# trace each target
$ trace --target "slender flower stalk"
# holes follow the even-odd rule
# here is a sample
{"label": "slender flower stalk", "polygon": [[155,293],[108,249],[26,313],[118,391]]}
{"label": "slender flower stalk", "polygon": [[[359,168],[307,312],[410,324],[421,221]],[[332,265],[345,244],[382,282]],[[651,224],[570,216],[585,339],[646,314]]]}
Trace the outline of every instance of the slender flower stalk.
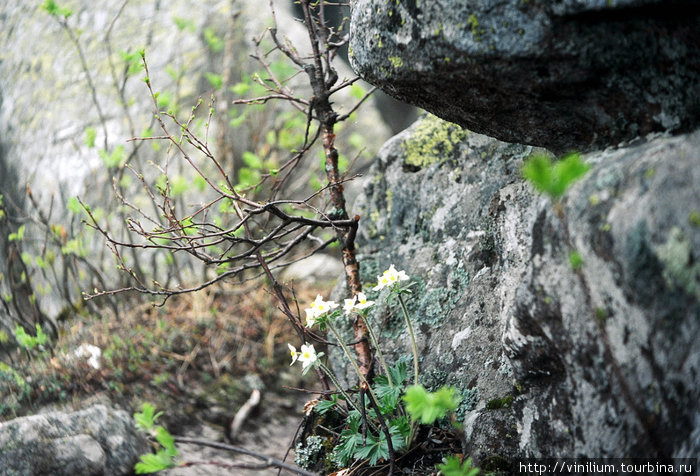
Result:
{"label": "slender flower stalk", "polygon": [[398,296],[409,333],[410,337],[414,360],[414,385],[418,385],[419,368],[418,363],[418,357],[417,348],[414,331],[411,322],[404,300],[401,294],[399,292]]}
{"label": "slender flower stalk", "polygon": [[367,328],[369,332],[370,338],[375,349],[381,365],[388,380],[389,385],[393,388],[393,383],[386,363],[382,353],[376,337],[369,322],[365,316],[361,314],[361,317],[365,322]]}
{"label": "slender flower stalk", "polygon": [[363,383],[365,383],[370,394],[373,399],[377,402],[379,402],[371,387],[362,373],[356,361],[345,343],[335,328],[332,324],[328,323],[328,327],[334,335],[340,344],[353,367]]}
{"label": "slender flower stalk", "polygon": [[322,363],[319,362],[319,367],[330,379],[345,399],[356,411],[360,412],[360,410],[356,404],[351,398],[343,389],[339,382],[332,371]]}

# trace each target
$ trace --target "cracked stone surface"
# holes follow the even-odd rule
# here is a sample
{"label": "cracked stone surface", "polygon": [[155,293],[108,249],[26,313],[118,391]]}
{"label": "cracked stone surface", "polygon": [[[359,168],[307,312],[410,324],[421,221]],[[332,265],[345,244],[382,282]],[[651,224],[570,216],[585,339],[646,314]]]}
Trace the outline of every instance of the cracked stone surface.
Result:
{"label": "cracked stone surface", "polygon": [[[674,137],[655,135],[621,147],[583,156],[592,168],[558,205],[534,193],[518,174],[523,159],[533,152],[532,147],[504,143],[469,131],[454,136],[456,126],[429,116],[386,143],[366,180],[365,192],[353,211],[362,215],[359,239],[363,282],[369,284],[392,263],[412,276],[413,293],[408,305],[418,330],[422,382],[428,387],[457,386],[463,398],[457,417],[464,420],[468,451],[484,469],[507,469],[510,458],[558,456],[656,456],[693,457],[700,450],[698,402],[700,361],[700,266],[696,250],[700,249],[700,172],[697,167],[700,132]],[[389,349],[390,360],[410,355],[408,335],[399,314],[380,304],[372,317]],[[575,250],[581,255],[584,265],[574,270],[568,257]],[[429,156],[418,165],[409,159],[416,149]],[[384,300],[374,292],[369,299]]]}

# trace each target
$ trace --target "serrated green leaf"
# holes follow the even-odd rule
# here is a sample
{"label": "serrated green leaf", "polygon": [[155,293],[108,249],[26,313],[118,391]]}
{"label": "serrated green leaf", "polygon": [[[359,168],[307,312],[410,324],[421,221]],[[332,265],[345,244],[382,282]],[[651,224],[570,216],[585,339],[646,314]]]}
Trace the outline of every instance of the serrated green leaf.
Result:
{"label": "serrated green leaf", "polygon": [[134,469],[136,474],[148,474],[158,472],[174,466],[174,462],[164,449],[154,454],[145,454],[140,456],[140,462],[136,463]]}
{"label": "serrated green leaf", "polygon": [[175,446],[175,441],[173,436],[162,426],[157,426],[154,431],[156,440],[163,446],[167,454],[173,458],[177,456],[178,452]]}
{"label": "serrated green leaf", "polygon": [[478,475],[480,471],[479,468],[473,467],[471,458],[469,458],[462,463],[460,463],[460,459],[455,456],[446,457],[446,462],[437,466],[438,469],[442,472],[443,476],[474,476]]}
{"label": "serrated green leaf", "polygon": [[436,392],[430,393],[423,387],[419,385],[414,385],[407,389],[403,399],[406,405],[406,409],[413,419],[419,421],[424,424],[432,424],[436,420],[444,416],[448,411],[452,411],[457,408],[460,399],[456,395],[456,389],[449,387],[443,387]]}

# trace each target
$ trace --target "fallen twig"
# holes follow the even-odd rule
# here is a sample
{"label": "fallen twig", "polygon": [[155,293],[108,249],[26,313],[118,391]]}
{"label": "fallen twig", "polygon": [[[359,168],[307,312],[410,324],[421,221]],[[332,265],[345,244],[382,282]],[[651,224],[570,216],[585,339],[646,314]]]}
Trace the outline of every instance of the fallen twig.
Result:
{"label": "fallen twig", "polygon": [[247,455],[263,461],[266,465],[265,467],[275,467],[283,469],[302,476],[318,476],[317,473],[313,473],[302,469],[290,464],[285,463],[275,458],[268,456],[240,447],[228,444],[211,441],[176,436],[174,438],[175,442],[180,443],[192,444],[220,449],[236,453]]}

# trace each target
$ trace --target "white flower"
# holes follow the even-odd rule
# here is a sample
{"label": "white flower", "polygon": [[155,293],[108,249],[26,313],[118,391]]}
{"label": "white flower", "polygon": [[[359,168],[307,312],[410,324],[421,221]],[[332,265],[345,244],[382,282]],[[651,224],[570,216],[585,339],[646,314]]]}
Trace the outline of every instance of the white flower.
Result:
{"label": "white flower", "polygon": [[298,358],[300,356],[299,355],[295,347],[288,343],[289,344],[287,344],[291,354],[292,360],[290,366],[294,364]]}
{"label": "white flower", "polygon": [[357,298],[357,303],[355,306],[356,309],[364,309],[369,307],[373,305],[375,301],[368,301],[365,294],[361,292],[356,296]]}
{"label": "white flower", "polygon": [[353,310],[355,307],[356,296],[352,296],[354,297],[351,299],[344,299],[344,311],[346,314],[350,314]]}
{"label": "white flower", "polygon": [[101,365],[100,359],[101,357],[101,349],[95,346],[90,344],[84,343],[79,346],[73,353],[76,358],[87,358],[89,365],[96,369],[100,369]]}
{"label": "white flower", "polygon": [[302,368],[305,369],[314,363],[318,358],[315,350],[313,345],[305,344],[301,346],[301,351],[299,357],[298,355],[298,359],[302,364]]}
{"label": "white flower", "polygon": [[344,310],[346,314],[350,314],[354,310],[360,310],[365,309],[373,305],[375,301],[368,301],[365,294],[362,291],[355,296],[351,299],[345,299]]}
{"label": "white flower", "polygon": [[327,312],[339,306],[333,301],[324,301],[321,295],[317,295],[316,299],[311,303],[310,308],[305,309],[306,316],[307,320],[307,327],[312,327],[319,320],[317,319],[327,313]]}
{"label": "white flower", "polygon": [[409,279],[408,275],[402,270],[398,272],[393,264],[380,276],[378,276],[378,283],[374,290],[380,290],[385,287],[392,286],[400,281],[404,281]]}

